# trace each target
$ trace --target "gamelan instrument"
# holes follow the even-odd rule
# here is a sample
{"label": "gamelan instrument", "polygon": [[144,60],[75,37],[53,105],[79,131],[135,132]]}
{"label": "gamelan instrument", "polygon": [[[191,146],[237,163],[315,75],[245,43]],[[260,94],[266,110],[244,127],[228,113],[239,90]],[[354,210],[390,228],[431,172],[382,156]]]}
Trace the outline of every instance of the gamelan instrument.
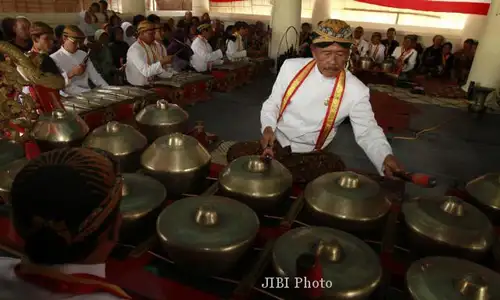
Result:
{"label": "gamelan instrument", "polygon": [[216,65],[212,66],[211,74],[215,77],[216,84],[215,86],[218,91],[223,92],[228,92],[232,90],[237,87],[241,86],[250,82],[251,80],[253,69],[254,64],[250,62],[246,61],[239,61],[237,62],[225,63],[221,65]]}
{"label": "gamelan instrument", "polygon": [[181,72],[174,75],[170,78],[160,78],[154,81],[153,86],[158,90],[162,90],[157,92],[168,99],[173,103],[182,106],[192,104],[210,99],[210,95],[213,85],[213,76],[194,72],[189,72]]}

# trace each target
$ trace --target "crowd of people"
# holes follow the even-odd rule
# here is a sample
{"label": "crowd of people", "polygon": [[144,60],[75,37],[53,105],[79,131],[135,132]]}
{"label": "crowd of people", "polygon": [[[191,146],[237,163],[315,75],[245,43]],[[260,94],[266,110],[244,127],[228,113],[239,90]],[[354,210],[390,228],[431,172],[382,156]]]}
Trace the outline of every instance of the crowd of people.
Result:
{"label": "crowd of people", "polygon": [[9,18],[2,20],[2,39],[8,41],[25,53],[35,53],[42,56],[44,61],[53,61],[42,65],[43,71],[60,73],[66,78],[67,85],[63,92],[69,95],[77,94],[93,88],[114,85],[130,84],[138,86],[146,86],[156,77],[169,77],[178,72],[189,70],[200,72],[209,72],[214,65],[242,60],[267,54],[269,31],[261,21],[251,26],[244,22],[237,22],[233,25],[225,27],[221,20],[212,20],[207,12],[199,18],[186,11],[185,17],[177,22],[171,18],[164,22],[156,15],[136,15],[131,22],[123,21],[118,14],[108,9],[107,2],[103,0],[90,5],[88,9],[79,15],[80,21],[78,25],[59,25],[53,29],[43,22],[33,22],[25,17]]}
{"label": "crowd of people", "polygon": [[[464,84],[467,79],[475,54],[479,42],[472,39],[467,39],[460,50],[453,52],[453,44],[445,39],[442,35],[436,35],[431,46],[424,48],[417,35],[406,35],[401,46],[396,39],[396,28],[390,28],[387,30],[385,40],[380,32],[374,32],[369,40],[364,39],[364,31],[363,27],[355,27],[353,34],[355,42],[352,49],[352,60],[354,63],[362,57],[370,57],[375,62],[379,64],[388,59],[396,60],[396,68],[395,72],[404,78],[410,78],[417,74],[425,75],[431,77],[437,78],[454,79],[460,84]],[[301,56],[306,57],[313,57],[310,49],[311,41],[312,25],[308,23],[304,23],[301,28],[300,41]]]}

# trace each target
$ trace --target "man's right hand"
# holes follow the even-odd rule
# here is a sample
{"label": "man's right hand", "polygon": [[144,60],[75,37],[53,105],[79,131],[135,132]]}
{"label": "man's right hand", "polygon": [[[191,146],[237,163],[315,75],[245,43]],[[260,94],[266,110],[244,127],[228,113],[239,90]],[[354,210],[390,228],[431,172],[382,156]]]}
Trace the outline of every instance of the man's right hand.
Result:
{"label": "man's right hand", "polygon": [[261,145],[264,151],[263,155],[268,155],[272,157],[274,156],[273,149],[273,148],[275,141],[275,136],[274,132],[272,128],[268,126],[264,129],[262,138],[261,139]]}
{"label": "man's right hand", "polygon": [[164,65],[171,64],[173,60],[173,55],[169,55],[169,56],[162,57],[160,60],[161,65]]}
{"label": "man's right hand", "polygon": [[68,77],[72,78],[73,77],[81,75],[85,72],[86,68],[86,65],[82,64],[75,66],[70,72],[68,75]]}

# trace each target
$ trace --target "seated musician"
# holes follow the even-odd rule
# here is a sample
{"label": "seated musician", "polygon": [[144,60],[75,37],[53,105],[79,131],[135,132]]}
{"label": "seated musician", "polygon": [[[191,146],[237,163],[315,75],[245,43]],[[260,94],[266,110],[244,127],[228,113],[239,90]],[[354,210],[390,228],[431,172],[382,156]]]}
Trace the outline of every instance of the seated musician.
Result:
{"label": "seated musician", "polygon": [[439,68],[439,76],[442,78],[446,79],[450,79],[451,78],[453,74],[454,60],[454,56],[452,53],[452,44],[449,42],[447,42],[443,44],[442,49],[442,59]]}
{"label": "seated musician", "polygon": [[226,54],[227,58],[231,61],[239,61],[247,59],[247,52],[244,46],[243,39],[248,33],[249,27],[247,23],[243,22],[236,22],[234,26],[235,31],[232,35],[236,38],[233,40],[227,40],[227,47]]}
{"label": "seated musician", "polygon": [[388,57],[392,57],[392,54],[397,47],[399,46],[399,42],[395,41],[396,35],[396,29],[394,28],[389,28],[387,31],[386,35],[387,39],[382,40],[382,44],[384,45],[385,49],[385,56]]}
{"label": "seated musician", "polygon": [[194,69],[198,72],[203,72],[210,71],[212,65],[218,65],[223,64],[223,52],[219,49],[214,52],[212,47],[208,41],[211,37],[213,33],[212,27],[209,23],[205,23],[198,26],[198,30],[199,34],[191,46],[194,54],[191,58],[191,64]]}
{"label": "seated musician", "polygon": [[433,76],[439,76],[439,67],[442,62],[442,46],[445,38],[441,35],[436,35],[433,39],[433,45],[429,47],[424,50],[422,55],[421,62],[418,72],[421,74],[427,74]]}
{"label": "seated musician", "polygon": [[167,53],[171,53],[174,57],[173,56],[172,66],[175,71],[179,72],[184,71],[190,68],[190,59],[193,54],[191,47],[185,43],[186,38],[186,33],[184,29],[178,28],[173,34],[171,41],[167,49]]}
{"label": "seated musician", "polygon": [[173,71],[167,71],[167,67],[172,61],[172,56],[158,57],[155,44],[155,35],[156,25],[148,21],[142,21],[138,26],[138,39],[129,49],[127,53],[126,78],[129,83],[136,86],[147,86],[158,76],[164,78],[169,78],[173,75]]}
{"label": "seated musician", "polygon": [[369,47],[369,43],[364,39],[363,40],[364,31],[363,27],[359,26],[355,28],[354,33],[354,42],[352,50],[355,60],[359,59],[359,57],[364,57],[368,51]]}
{"label": "seated musician", "polygon": [[116,84],[115,77],[117,73],[117,70],[113,63],[113,58],[111,50],[109,46],[109,35],[104,29],[100,29],[95,32],[94,38],[94,42],[92,43],[91,50],[90,58],[94,66],[98,72],[107,83]]}
{"label": "seated musician", "polygon": [[117,173],[112,161],[92,150],[83,148],[66,148],[45,153],[33,160],[17,175],[12,187],[12,223],[17,233],[25,242],[23,259],[0,258],[0,299],[88,299],[133,299],[121,289],[106,280],[105,263],[117,241],[121,220],[119,208],[121,197],[122,179]]}
{"label": "seated musician", "polygon": [[380,173],[391,177],[392,172],[401,170],[401,167],[392,153],[392,150],[382,130],[378,125],[371,107],[369,89],[346,69],[349,57],[349,53],[354,43],[350,26],[343,21],[330,19],[322,22],[312,34],[312,48],[313,58],[298,58],[286,60],[278,75],[270,96],[263,104],[261,112],[262,136],[261,145],[264,149],[264,155],[274,155],[272,146],[276,140],[282,147],[290,148],[292,153],[307,153],[314,152],[321,153],[332,141],[340,124],[348,117],[352,126],[354,135],[358,144],[365,152]]}
{"label": "seated musician", "polygon": [[27,52],[30,51],[33,45],[30,36],[30,30],[31,22],[25,17],[20,16],[15,19],[13,26],[13,32],[14,36],[10,43],[15,46],[23,52]]}
{"label": "seated musician", "polygon": [[374,62],[379,64],[383,62],[385,57],[385,46],[381,44],[381,40],[382,36],[380,32],[376,32],[372,34],[371,42],[367,53],[369,57],[371,57],[374,61]]}
{"label": "seated musician", "polygon": [[405,37],[405,38],[402,46],[397,47],[394,51],[392,55],[397,61],[396,62],[395,74],[403,78],[407,78],[410,73],[415,67],[417,60],[418,54],[415,49],[417,38],[415,35],[409,35]]}
{"label": "seated musician", "polygon": [[165,44],[164,46],[165,32],[164,27],[165,26],[160,23],[155,23],[155,39],[154,44],[156,53],[159,58],[168,56],[167,55],[167,50]]}
{"label": "seated musician", "polygon": [[124,33],[124,37],[123,40],[130,46],[134,43],[136,42],[135,32],[135,28],[134,27],[131,23],[127,22],[123,22],[121,25],[121,27]]}
{"label": "seated musician", "polygon": [[[32,61],[39,61],[34,65],[39,65],[40,70],[44,72],[63,75],[67,81],[66,73],[61,73],[61,71],[53,60],[49,55],[49,53],[53,47],[54,39],[53,29],[45,23],[41,22],[35,22],[31,25],[30,32],[33,43],[33,46],[28,55]],[[55,109],[63,108],[60,98],[59,91],[36,85],[32,85],[28,87],[28,91],[31,96],[38,104],[41,112],[50,112]]]}
{"label": "seated musician", "polygon": [[474,54],[473,48],[475,43],[474,39],[468,39],[464,41],[462,49],[454,53],[454,75],[457,80],[459,85],[462,85],[466,83],[472,65]]}
{"label": "seated musician", "polygon": [[100,87],[108,86],[108,84],[96,70],[87,53],[78,49],[85,38],[84,34],[77,26],[69,25],[63,30],[63,44],[59,50],[51,55],[51,57],[62,71],[66,73],[69,80],[64,90],[65,93],[71,95],[78,95],[84,92],[90,91],[89,78],[95,86]]}

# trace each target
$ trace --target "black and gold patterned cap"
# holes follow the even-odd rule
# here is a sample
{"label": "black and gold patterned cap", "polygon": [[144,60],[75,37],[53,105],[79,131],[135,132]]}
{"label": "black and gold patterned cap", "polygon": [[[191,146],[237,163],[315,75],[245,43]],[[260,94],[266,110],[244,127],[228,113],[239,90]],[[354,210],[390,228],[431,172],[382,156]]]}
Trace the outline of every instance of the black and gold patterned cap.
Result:
{"label": "black and gold patterned cap", "polygon": [[335,19],[329,19],[319,23],[318,28],[314,31],[315,35],[315,38],[313,38],[313,44],[324,43],[332,43],[353,44],[352,28],[345,22],[341,20]]}

